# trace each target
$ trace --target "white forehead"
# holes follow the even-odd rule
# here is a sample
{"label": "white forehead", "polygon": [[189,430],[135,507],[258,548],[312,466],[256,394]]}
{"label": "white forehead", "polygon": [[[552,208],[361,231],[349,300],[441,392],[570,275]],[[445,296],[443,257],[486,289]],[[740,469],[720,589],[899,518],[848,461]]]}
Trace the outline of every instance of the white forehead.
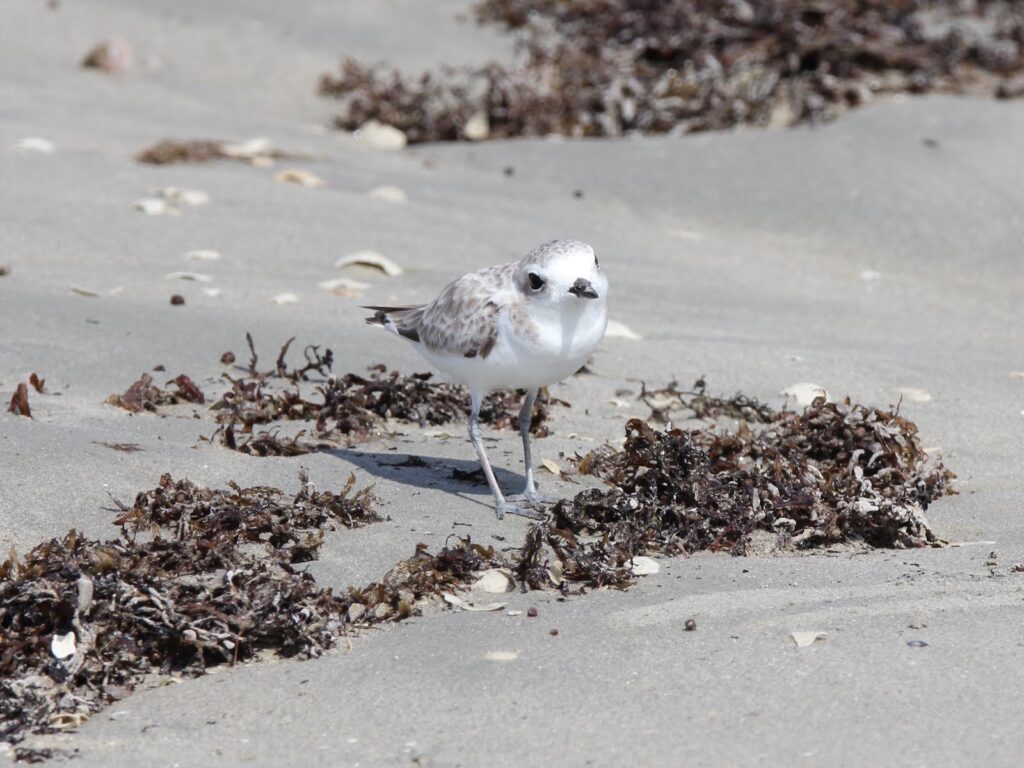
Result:
{"label": "white forehead", "polygon": [[557,240],[548,242],[536,247],[523,258],[522,264],[532,264],[557,270],[581,270],[594,264],[595,256],[593,249],[590,245],[577,240]]}

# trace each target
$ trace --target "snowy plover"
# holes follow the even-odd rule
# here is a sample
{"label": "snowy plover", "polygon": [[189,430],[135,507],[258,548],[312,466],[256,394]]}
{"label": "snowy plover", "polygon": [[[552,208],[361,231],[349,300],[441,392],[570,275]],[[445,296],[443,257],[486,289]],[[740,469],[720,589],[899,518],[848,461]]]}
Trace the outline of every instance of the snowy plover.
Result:
{"label": "snowy plover", "polygon": [[[422,305],[398,307],[367,306],[376,313],[366,320],[412,342],[421,355],[449,379],[468,388],[472,397],[468,432],[495,500],[496,515],[500,520],[507,513],[536,518],[540,517],[514,502],[535,506],[543,502],[534,482],[529,431],[537,388],[559,382],[582,367],[603,337],[607,323],[607,280],[590,245],[577,241],[559,240],[540,245],[518,262],[482,269],[465,275],[450,283],[433,301]],[[482,399],[491,389],[526,389],[526,395],[518,420],[523,442],[527,484],[522,495],[503,497],[484,450],[478,419]]]}

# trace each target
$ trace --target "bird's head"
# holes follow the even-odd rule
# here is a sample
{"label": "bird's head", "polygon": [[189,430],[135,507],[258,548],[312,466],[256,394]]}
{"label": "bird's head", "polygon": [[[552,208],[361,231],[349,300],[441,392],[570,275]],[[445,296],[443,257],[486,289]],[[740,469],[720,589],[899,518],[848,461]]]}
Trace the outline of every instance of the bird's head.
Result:
{"label": "bird's head", "polygon": [[605,304],[608,290],[607,279],[601,271],[597,258],[592,247],[582,242],[571,240],[559,240],[545,243],[534,249],[521,260],[516,276],[517,285],[529,302],[561,309],[568,307],[582,307],[590,302]]}

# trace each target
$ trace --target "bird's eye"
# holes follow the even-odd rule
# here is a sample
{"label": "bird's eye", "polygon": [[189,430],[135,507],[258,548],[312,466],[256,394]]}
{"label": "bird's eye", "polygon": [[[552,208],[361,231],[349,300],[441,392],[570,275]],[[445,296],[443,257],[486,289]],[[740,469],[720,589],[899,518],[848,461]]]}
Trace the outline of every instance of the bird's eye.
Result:
{"label": "bird's eye", "polygon": [[528,276],[531,288],[536,291],[539,290],[543,287],[545,282],[544,279],[535,273],[531,272]]}

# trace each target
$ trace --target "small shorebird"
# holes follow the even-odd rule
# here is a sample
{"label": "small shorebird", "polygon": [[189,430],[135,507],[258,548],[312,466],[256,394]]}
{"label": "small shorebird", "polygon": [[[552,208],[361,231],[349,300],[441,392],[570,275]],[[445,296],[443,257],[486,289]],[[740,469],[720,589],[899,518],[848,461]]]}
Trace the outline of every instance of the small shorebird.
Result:
{"label": "small shorebird", "polygon": [[[470,389],[469,436],[494,497],[497,518],[511,513],[533,518],[543,517],[525,507],[541,505],[544,500],[537,490],[533,474],[529,429],[538,388],[559,382],[583,366],[604,335],[607,323],[607,282],[591,246],[571,239],[547,242],[532,250],[520,261],[470,272],[451,283],[431,302],[421,305],[397,307],[366,306],[376,314],[366,320],[410,341],[420,354],[450,380]],[[523,442],[527,484],[522,495],[503,497],[485,452],[478,421],[482,398],[493,389],[525,389],[527,394],[517,419]]]}

